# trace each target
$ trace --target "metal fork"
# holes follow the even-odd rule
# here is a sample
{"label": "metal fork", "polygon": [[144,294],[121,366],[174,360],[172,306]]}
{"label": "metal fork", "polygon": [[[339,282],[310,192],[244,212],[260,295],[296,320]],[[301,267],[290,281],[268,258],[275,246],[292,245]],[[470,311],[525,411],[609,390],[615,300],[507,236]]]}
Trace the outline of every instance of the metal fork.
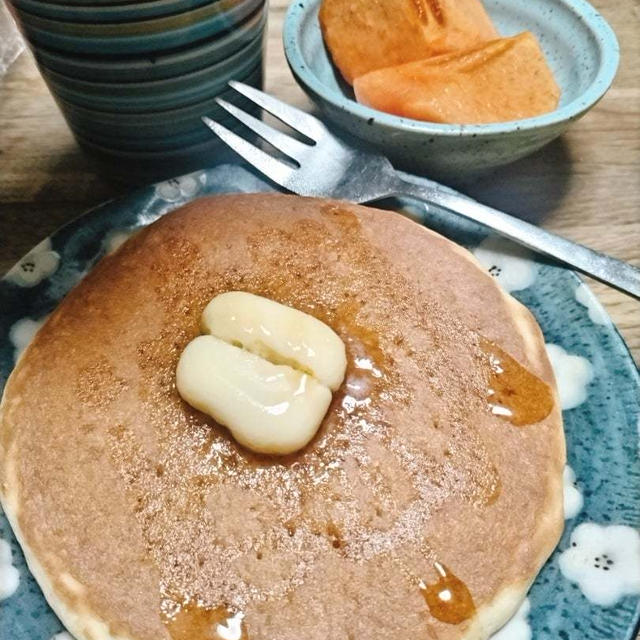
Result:
{"label": "metal fork", "polygon": [[205,124],[244,159],[276,183],[295,193],[308,196],[329,197],[361,203],[393,196],[406,196],[426,201],[479,223],[512,240],[542,254],[546,255],[640,300],[640,269],[571,241],[517,218],[473,200],[433,181],[417,184],[402,179],[385,156],[381,154],[355,149],[333,135],[319,119],[241,82],[231,81],[230,86],[247,98],[311,141],[309,145],[278,130],[222,99],[216,99],[219,105],[270,144],[292,160],[290,164],[274,157],[213,120],[203,117]]}

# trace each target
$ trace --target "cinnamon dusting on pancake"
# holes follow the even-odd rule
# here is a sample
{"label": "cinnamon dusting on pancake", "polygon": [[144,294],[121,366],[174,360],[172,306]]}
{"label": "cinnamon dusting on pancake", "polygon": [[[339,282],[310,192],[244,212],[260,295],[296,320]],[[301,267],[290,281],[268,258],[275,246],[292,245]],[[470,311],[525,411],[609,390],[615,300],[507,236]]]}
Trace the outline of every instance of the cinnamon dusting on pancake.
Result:
{"label": "cinnamon dusting on pancake", "polygon": [[79,401],[95,408],[99,407],[103,407],[116,400],[128,385],[125,380],[117,376],[112,366],[106,358],[100,358],[93,365],[86,367],[80,371],[76,387],[76,391]]}

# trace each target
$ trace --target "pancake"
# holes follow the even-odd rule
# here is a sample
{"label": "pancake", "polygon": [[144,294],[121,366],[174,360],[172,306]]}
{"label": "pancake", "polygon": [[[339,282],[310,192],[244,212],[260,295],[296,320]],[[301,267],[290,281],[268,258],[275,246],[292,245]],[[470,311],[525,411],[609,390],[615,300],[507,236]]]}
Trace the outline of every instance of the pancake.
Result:
{"label": "pancake", "polygon": [[[205,197],[161,218],[103,260],[61,303],[24,353],[6,385],[0,416],[0,482],[2,503],[35,576],[54,610],[78,640],[206,640],[250,638],[254,640],[485,639],[512,615],[557,542],[563,526],[562,475],[565,458],[564,436],[553,376],[539,328],[529,312],[500,288],[467,251],[398,214],[328,200],[258,194]],[[239,446],[225,429],[181,400],[175,389],[175,369],[181,351],[199,332],[199,317],[210,298],[227,290],[248,291],[300,309],[330,325],[347,345],[347,373],[314,440],[302,451],[286,457],[259,456]]]}

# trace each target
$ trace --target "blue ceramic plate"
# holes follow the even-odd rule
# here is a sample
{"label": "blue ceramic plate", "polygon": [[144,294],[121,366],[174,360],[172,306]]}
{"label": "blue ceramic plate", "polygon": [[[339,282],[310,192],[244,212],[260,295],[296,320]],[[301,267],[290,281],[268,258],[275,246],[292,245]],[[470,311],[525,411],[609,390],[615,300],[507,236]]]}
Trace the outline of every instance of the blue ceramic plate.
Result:
{"label": "blue ceramic plate", "polygon": [[[494,638],[505,640],[631,640],[639,616],[640,570],[640,471],[638,458],[640,407],[640,378],[624,343],[595,298],[573,273],[558,267],[534,262],[529,254],[482,232],[478,227],[437,210],[396,201],[387,205],[404,209],[434,229],[470,248],[501,284],[532,310],[542,327],[559,383],[568,447],[565,494],[567,515],[566,529],[558,548],[541,572],[516,617]],[[224,165],[151,186],[91,211],[42,242],[0,281],[0,386],[4,384],[19,354],[44,318],[104,253],[113,249],[132,232],[187,201],[207,193],[269,191],[268,185],[237,165]],[[49,640],[63,628],[47,605],[27,566],[6,521],[0,516],[0,626],[0,640]]]}
{"label": "blue ceramic plate", "polygon": [[499,32],[507,37],[529,29],[536,35],[562,92],[559,108],[548,114],[517,121],[480,125],[440,124],[408,119],[374,110],[356,102],[351,88],[343,82],[324,45],[318,19],[320,0],[297,0],[290,4],[285,21],[283,37],[287,60],[299,84],[336,125],[380,148],[397,165],[427,175],[460,175],[488,169],[520,158],[536,150],[562,133],[571,122],[581,116],[599,100],[613,81],[619,61],[619,48],[614,32],[601,15],[585,0],[484,0],[484,4]]}

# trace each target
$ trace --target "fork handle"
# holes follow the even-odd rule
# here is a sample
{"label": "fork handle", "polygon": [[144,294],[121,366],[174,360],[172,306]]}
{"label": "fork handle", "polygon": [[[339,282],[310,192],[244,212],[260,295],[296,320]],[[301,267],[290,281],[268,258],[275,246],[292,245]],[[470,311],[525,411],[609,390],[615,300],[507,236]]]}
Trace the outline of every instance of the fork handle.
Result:
{"label": "fork handle", "polygon": [[486,226],[501,235],[542,254],[549,256],[595,279],[605,283],[635,298],[640,300],[640,269],[629,264],[593,250],[515,217],[439,186],[419,185],[399,178],[393,187],[394,195],[413,197],[441,207]]}

